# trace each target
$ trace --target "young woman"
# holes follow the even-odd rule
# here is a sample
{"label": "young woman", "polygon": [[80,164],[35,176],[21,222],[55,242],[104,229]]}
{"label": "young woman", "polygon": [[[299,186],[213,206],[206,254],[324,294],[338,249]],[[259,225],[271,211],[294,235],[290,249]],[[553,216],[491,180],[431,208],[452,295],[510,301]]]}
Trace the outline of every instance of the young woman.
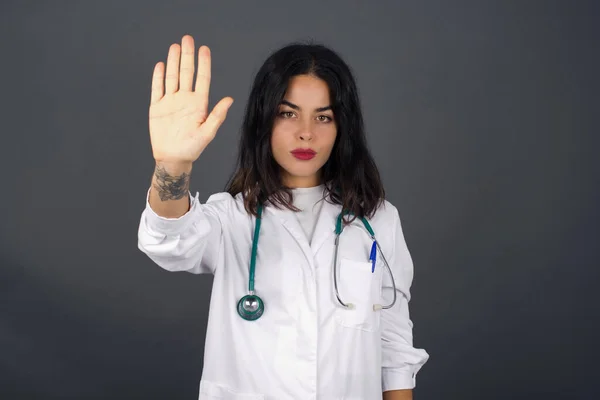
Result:
{"label": "young woman", "polygon": [[208,114],[208,98],[211,68],[210,50],[204,45],[198,49],[198,74],[193,88],[195,53],[193,37],[185,35],[181,44],[171,45],[166,65],[157,62],[154,70],[149,115],[150,136],[156,167],[139,227],[139,248],[161,267],[169,271],[214,274],[214,280],[208,322],[203,371],[200,382],[199,399],[363,399],[411,399],[417,373],[429,356],[424,350],[413,347],[408,305],[414,268],[406,246],[397,209],[385,199],[380,176],[366,145],[361,111],[355,81],[347,65],[337,54],[323,46],[294,44],[278,50],[268,58],[256,76],[245,113],[237,168],[224,192],[211,195],[204,205],[188,191],[192,165],[213,139],[234,99],[226,96]]}

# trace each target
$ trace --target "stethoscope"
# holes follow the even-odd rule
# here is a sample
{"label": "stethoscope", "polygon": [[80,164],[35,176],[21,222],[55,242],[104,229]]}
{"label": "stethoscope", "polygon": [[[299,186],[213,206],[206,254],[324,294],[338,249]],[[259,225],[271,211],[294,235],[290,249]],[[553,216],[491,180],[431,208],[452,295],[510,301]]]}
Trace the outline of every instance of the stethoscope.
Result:
{"label": "stethoscope", "polygon": [[[259,203],[256,217],[249,273],[249,285],[248,294],[242,297],[237,304],[237,310],[239,315],[244,319],[250,321],[256,320],[262,316],[264,312],[264,303],[262,299],[254,293],[254,281],[258,240],[259,236],[263,206]],[[377,249],[383,260],[391,280],[393,288],[393,299],[389,305],[373,304],[373,311],[390,308],[396,303],[396,287],[392,271],[375,236],[373,229],[365,218],[361,216],[361,220],[366,230],[373,241],[369,260],[372,264],[372,272],[374,272],[376,261]],[[342,306],[348,309],[355,309],[354,303],[346,303],[340,298],[337,281],[337,270],[339,241],[343,228],[342,219],[344,215],[350,214],[349,210],[339,214],[336,223],[335,232],[336,236],[335,241],[335,248],[333,266],[333,273],[335,293],[338,301]]]}

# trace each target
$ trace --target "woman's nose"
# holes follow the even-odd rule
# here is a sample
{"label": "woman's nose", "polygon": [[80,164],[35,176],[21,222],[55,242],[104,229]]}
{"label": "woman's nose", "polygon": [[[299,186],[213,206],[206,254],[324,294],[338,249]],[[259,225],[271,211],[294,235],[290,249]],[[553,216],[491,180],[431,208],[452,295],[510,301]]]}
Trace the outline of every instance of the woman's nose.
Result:
{"label": "woman's nose", "polygon": [[300,136],[299,134],[300,139],[304,141],[308,141],[312,140],[313,136],[313,125],[311,120],[305,122],[301,125]]}
{"label": "woman's nose", "polygon": [[308,141],[312,140],[313,135],[312,134],[310,131],[304,131],[304,132],[300,134],[300,139],[304,141]]}

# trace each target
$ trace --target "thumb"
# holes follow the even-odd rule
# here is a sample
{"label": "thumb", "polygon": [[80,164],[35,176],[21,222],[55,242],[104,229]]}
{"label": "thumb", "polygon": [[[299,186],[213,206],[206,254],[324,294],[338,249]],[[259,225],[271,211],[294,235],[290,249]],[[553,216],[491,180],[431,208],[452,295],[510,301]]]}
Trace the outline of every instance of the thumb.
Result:
{"label": "thumb", "polygon": [[200,127],[200,131],[203,135],[207,135],[214,136],[219,128],[225,120],[227,113],[234,100],[230,97],[226,97],[219,101],[215,106],[205,121]]}

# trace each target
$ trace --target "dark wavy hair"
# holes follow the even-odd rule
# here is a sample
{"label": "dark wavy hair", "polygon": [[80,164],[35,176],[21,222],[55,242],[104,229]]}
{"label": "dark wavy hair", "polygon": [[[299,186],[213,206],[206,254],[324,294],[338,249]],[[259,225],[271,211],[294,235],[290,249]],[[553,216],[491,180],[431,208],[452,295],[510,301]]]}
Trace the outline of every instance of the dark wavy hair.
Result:
{"label": "dark wavy hair", "polygon": [[245,209],[256,217],[258,204],[268,201],[278,208],[285,207],[291,210],[298,210],[293,206],[291,189],[284,186],[281,177],[281,171],[273,156],[271,146],[271,134],[278,108],[286,93],[290,79],[298,75],[310,75],[321,79],[327,83],[329,89],[332,109],[337,129],[336,139],[330,157],[321,170],[321,182],[325,187],[325,197],[329,197],[331,202],[338,204],[358,217],[372,217],[376,210],[384,201],[385,193],[378,170],[366,142],[363,118],[355,79],[349,67],[337,53],[321,44],[295,42],[272,53],[266,60],[256,75],[245,111],[238,150],[237,165],[225,188],[232,196],[242,193]]}

